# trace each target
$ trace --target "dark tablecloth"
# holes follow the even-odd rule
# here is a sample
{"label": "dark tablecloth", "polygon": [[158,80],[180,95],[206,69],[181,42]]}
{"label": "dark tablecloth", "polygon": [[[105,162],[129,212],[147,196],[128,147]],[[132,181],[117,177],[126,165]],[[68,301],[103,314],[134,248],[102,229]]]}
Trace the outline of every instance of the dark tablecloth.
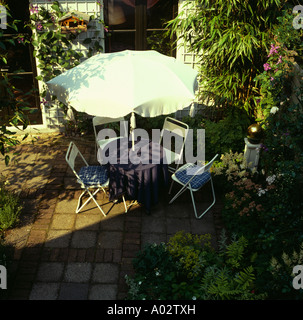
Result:
{"label": "dark tablecloth", "polygon": [[158,203],[160,192],[167,192],[168,180],[169,180],[168,165],[164,163],[164,155],[162,147],[157,143],[147,140],[142,140],[136,141],[135,151],[132,150],[132,142],[125,138],[110,142],[104,150],[98,154],[98,160],[104,164],[104,159],[107,163],[109,171],[109,198],[111,201],[119,197],[123,194],[127,196],[127,198],[135,200],[144,205],[146,210],[150,212],[152,206]]}

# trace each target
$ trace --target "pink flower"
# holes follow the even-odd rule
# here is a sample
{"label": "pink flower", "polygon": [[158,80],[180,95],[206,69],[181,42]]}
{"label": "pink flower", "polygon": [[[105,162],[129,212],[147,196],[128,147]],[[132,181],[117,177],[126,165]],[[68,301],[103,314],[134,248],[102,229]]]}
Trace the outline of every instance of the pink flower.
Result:
{"label": "pink flower", "polygon": [[108,28],[104,27],[104,31],[109,32]]}
{"label": "pink flower", "polygon": [[268,56],[269,58],[272,54],[277,53],[278,53],[277,49],[279,49],[279,46],[275,46],[272,44],[271,43],[271,48],[269,53]]}
{"label": "pink flower", "polygon": [[271,69],[270,65],[267,63],[266,62],[263,66],[265,71],[267,71]]}
{"label": "pink flower", "polygon": [[38,7],[38,5],[35,6],[31,5],[30,9],[30,13],[33,14],[37,14],[39,12]]}
{"label": "pink flower", "polygon": [[41,31],[43,28],[42,24],[40,23],[39,22],[36,26],[37,30]]}

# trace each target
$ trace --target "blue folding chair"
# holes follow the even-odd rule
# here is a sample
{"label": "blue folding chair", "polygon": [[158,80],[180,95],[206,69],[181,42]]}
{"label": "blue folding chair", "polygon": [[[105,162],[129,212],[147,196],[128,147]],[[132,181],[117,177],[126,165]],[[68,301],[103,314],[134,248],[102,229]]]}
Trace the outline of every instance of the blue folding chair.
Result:
{"label": "blue folding chair", "polygon": [[[214,205],[216,200],[215,195],[213,183],[210,170],[214,162],[218,155],[218,154],[209,162],[203,166],[199,166],[192,163],[188,163],[182,166],[172,175],[172,179],[176,182],[183,186],[181,188],[177,194],[170,200],[169,204],[176,200],[184,191],[189,190],[191,195],[195,216],[198,219],[202,218],[209,209]],[[198,216],[194,196],[194,192],[198,191],[210,180],[212,192],[213,201],[209,207],[202,213]]]}
{"label": "blue folding chair", "polygon": [[[73,172],[77,178],[77,181],[81,186],[84,190],[79,197],[78,204],[76,209],[76,213],[79,213],[86,204],[92,199],[105,217],[106,215],[100,206],[97,202],[94,196],[101,190],[106,194],[105,188],[108,188],[109,184],[108,171],[106,166],[96,165],[98,166],[89,166],[87,162],[77,147],[74,142],[70,142],[70,144],[66,154],[66,160],[70,167]],[[78,156],[81,158],[85,165],[77,172],[75,169],[75,161]],[[89,198],[80,207],[81,199],[87,193],[89,194]],[[123,195],[123,200],[125,208],[125,212],[127,212],[127,209],[124,196]],[[96,189],[93,193],[89,189]]]}

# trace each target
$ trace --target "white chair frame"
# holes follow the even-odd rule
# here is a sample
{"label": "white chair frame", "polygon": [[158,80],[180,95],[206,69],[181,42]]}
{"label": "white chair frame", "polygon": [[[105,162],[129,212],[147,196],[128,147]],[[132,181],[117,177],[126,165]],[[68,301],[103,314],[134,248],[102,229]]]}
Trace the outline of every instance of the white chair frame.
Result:
{"label": "white chair frame", "polygon": [[98,140],[98,132],[96,131],[96,127],[102,125],[110,123],[124,121],[123,125],[124,135],[126,135],[128,131],[127,125],[125,120],[124,117],[115,118],[103,117],[99,117],[97,116],[92,119],[93,124],[93,128],[95,137],[95,153],[97,156],[97,151],[99,147],[103,148],[107,145],[106,144],[116,139],[119,139],[120,137],[109,138],[109,139]]}
{"label": "white chair frame", "polygon": [[[183,158],[183,154],[187,136],[188,135],[189,127],[187,124],[176,119],[170,117],[166,117],[161,131],[159,144],[161,145],[163,141],[163,137],[166,130],[167,131],[179,136],[182,137],[183,140],[179,153],[171,151],[163,146],[162,146],[166,156],[166,160],[168,165],[168,170],[172,173],[174,173],[179,167]],[[170,186],[169,193],[170,195],[172,188],[174,182],[173,180]],[[174,162],[176,165],[176,167],[171,166]]]}
{"label": "white chair frame", "polygon": [[[177,172],[189,169],[190,171],[190,167],[194,166],[197,168],[198,166],[191,163],[188,163],[182,166],[172,175],[172,179],[183,186],[181,188],[174,197],[170,200],[169,204],[170,204],[177,199],[176,198],[180,196],[184,191],[189,190],[190,192],[194,210],[195,216],[197,219],[201,219],[211,208],[215,203],[216,201],[215,193],[212,179],[211,174],[209,179],[199,187],[194,189],[191,185],[192,180],[198,175],[200,175],[207,171],[210,172],[210,170],[215,160],[218,156],[218,154],[214,156],[212,160],[205,165],[198,168],[193,175],[189,175],[192,177],[185,183],[181,182],[176,176]],[[210,181],[211,185],[213,200],[209,207],[203,212],[199,215],[198,216],[193,192],[199,191],[208,181]]]}
{"label": "white chair frame", "polygon": [[[75,144],[75,143],[71,141],[68,148],[66,155],[66,160],[77,179],[77,181],[81,186],[84,190],[81,194],[78,199],[78,205],[77,203],[76,213],[79,213],[88,202],[92,199],[95,203],[104,216],[106,216],[106,215],[103,210],[97,202],[94,196],[101,190],[106,194],[105,188],[108,188],[109,184],[109,179],[107,179],[107,181],[101,185],[102,184],[90,185],[86,185],[79,176],[75,169],[75,161],[78,155],[81,158],[85,165],[85,166],[89,167],[89,166],[86,160]],[[89,198],[85,201],[85,203],[80,206],[80,205],[82,198],[87,192],[89,194]],[[122,196],[124,204],[125,210],[125,212],[127,212],[127,208],[124,196]],[[93,193],[89,190],[91,189],[96,189]]]}

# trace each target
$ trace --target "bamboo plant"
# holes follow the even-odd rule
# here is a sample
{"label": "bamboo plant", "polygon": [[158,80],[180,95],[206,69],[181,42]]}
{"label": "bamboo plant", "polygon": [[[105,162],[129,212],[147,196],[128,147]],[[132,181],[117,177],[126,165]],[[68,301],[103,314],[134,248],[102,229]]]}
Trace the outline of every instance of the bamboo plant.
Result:
{"label": "bamboo plant", "polygon": [[201,60],[200,67],[201,83],[199,96],[201,100],[213,98],[216,106],[233,107],[243,109],[250,115],[254,115],[256,104],[254,96],[256,92],[254,77],[262,71],[267,50],[272,40],[271,29],[287,0],[234,0],[230,1],[220,0],[194,0],[192,1],[185,1],[177,17],[168,23],[172,35],[176,33],[178,43],[186,43],[189,51],[195,53]]}

